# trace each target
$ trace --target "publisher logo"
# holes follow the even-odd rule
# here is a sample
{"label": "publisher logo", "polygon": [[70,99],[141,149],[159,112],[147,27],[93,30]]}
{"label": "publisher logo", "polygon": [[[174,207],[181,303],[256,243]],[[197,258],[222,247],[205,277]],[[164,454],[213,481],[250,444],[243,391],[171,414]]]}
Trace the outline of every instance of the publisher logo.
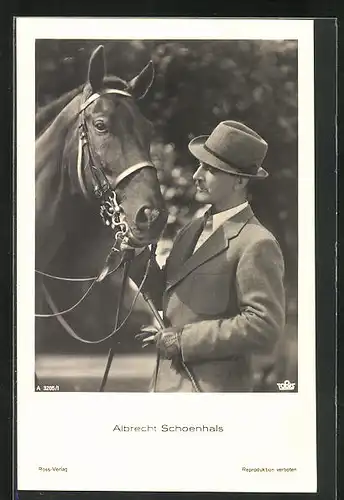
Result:
{"label": "publisher logo", "polygon": [[291,383],[289,380],[285,380],[285,381],[281,383],[277,383],[277,385],[280,391],[293,391],[295,388],[295,383]]}

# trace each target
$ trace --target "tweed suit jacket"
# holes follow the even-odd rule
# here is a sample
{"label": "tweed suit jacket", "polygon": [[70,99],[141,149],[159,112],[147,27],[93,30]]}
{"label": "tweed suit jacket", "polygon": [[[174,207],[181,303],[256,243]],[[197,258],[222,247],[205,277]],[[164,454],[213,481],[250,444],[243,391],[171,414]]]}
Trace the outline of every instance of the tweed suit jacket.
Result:
{"label": "tweed suit jacket", "polygon": [[[174,242],[173,247],[162,272],[155,271],[153,282],[156,291],[160,288],[163,302],[157,305],[163,310],[165,323],[177,328],[180,333],[181,354],[184,362],[191,371],[201,390],[205,392],[253,391],[252,355],[257,354],[267,354],[272,352],[284,329],[285,319],[284,263],[279,245],[274,236],[256,219],[249,205],[240,213],[224,222],[196,252],[192,253],[202,228],[202,218],[193,220],[180,231]],[[155,392],[193,392],[192,384],[183,370],[177,370],[169,359],[160,359],[153,378]]]}

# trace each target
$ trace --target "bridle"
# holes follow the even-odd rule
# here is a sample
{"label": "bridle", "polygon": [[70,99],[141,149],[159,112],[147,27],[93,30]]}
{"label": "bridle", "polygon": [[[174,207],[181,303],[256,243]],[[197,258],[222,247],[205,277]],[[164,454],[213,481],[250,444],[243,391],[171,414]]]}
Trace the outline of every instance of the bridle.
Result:
{"label": "bridle", "polygon": [[[77,178],[80,189],[86,199],[91,199],[91,194],[86,186],[85,175],[86,167],[90,171],[92,182],[92,195],[97,199],[101,201],[100,210],[100,214],[105,225],[109,226],[114,230],[118,229],[116,239],[125,237],[129,230],[127,223],[121,219],[122,211],[117,199],[116,189],[121,182],[135,172],[147,168],[155,168],[154,163],[147,161],[137,163],[128,167],[117,176],[112,187],[103,169],[102,164],[97,165],[96,158],[89,136],[85,114],[85,110],[100,97],[109,94],[115,94],[131,98],[133,97],[129,92],[118,89],[105,89],[100,93],[93,93],[81,106],[79,112],[79,134],[77,164]],[[88,162],[83,162],[85,155],[86,149]]]}
{"label": "bridle", "polygon": [[[89,137],[85,114],[87,107],[103,95],[110,94],[116,94],[131,98],[133,97],[129,92],[117,89],[105,89],[100,93],[94,93],[83,103],[79,111],[79,132],[77,166],[77,179],[82,193],[86,199],[91,199],[91,194],[86,187],[85,176],[85,171],[88,167],[91,174],[93,196],[100,201],[100,215],[104,224],[112,229],[115,241],[111,248],[100,273],[96,276],[88,278],[63,278],[48,274],[35,269],[35,273],[54,279],[68,281],[91,281],[90,285],[82,297],[72,306],[62,311],[58,311],[52,298],[43,284],[43,289],[48,304],[53,314],[34,314],[39,318],[47,318],[56,317],[68,334],[80,342],[90,344],[99,344],[112,338],[129,320],[139,295],[143,291],[143,287],[148,275],[150,267],[155,257],[156,245],[151,245],[150,255],[143,278],[125,318],[120,323],[120,315],[129,268],[134,251],[122,252],[120,263],[110,272],[110,264],[114,253],[121,252],[120,248],[129,231],[128,223],[122,218],[123,211],[117,198],[116,189],[121,182],[133,173],[145,168],[155,168],[152,162],[141,162],[130,166],[117,176],[112,187],[101,165],[96,165],[96,158]],[[123,264],[123,269],[119,299],[116,311],[115,327],[110,334],[96,341],[87,340],[79,336],[63,317],[81,304],[89,294],[96,283],[103,281],[106,277],[118,270]],[[100,391],[104,390],[114,353],[112,348],[110,348],[104,375],[100,387]],[[189,370],[183,363],[186,372],[196,392],[200,392],[200,388]],[[156,313],[151,300],[146,298],[144,292],[143,295],[155,315]],[[85,149],[87,153],[88,162],[83,163]]]}
{"label": "bridle", "polygon": [[[76,308],[86,297],[95,283],[103,280],[109,272],[109,263],[113,254],[120,251],[121,244],[128,234],[130,230],[128,225],[123,216],[123,211],[117,198],[116,189],[121,182],[133,173],[146,168],[155,168],[154,164],[148,161],[142,162],[129,166],[117,176],[112,187],[104,171],[102,164],[97,164],[93,146],[89,138],[88,128],[86,123],[85,110],[101,96],[109,94],[115,94],[127,97],[132,98],[131,94],[124,90],[107,88],[100,93],[94,93],[85,100],[78,111],[79,119],[78,132],[79,130],[77,164],[76,169],[78,182],[82,193],[86,199],[90,200],[93,195],[96,199],[100,201],[100,216],[104,224],[112,229],[115,240],[106,259],[102,270],[97,277],[85,278],[64,278],[68,281],[91,281],[93,282],[83,297],[73,306],[64,311],[50,315],[35,315],[38,317],[51,317],[65,314]],[[92,194],[87,188],[85,177],[85,172],[88,167],[92,181]],[[40,271],[36,270],[37,273],[50,278],[63,279]],[[132,246],[135,246],[135,238],[131,235],[131,240]],[[115,272],[117,268],[110,272]]]}

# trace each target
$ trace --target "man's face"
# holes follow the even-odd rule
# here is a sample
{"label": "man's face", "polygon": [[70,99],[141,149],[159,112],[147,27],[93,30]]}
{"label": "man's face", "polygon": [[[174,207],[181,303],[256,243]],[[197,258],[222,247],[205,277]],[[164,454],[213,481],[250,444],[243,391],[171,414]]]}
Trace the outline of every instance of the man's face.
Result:
{"label": "man's face", "polygon": [[215,168],[205,163],[201,162],[193,177],[196,187],[196,192],[195,199],[202,204],[210,204],[219,210],[225,210],[230,206],[233,199],[233,194],[235,194],[235,187],[238,182],[238,176],[232,175]]}

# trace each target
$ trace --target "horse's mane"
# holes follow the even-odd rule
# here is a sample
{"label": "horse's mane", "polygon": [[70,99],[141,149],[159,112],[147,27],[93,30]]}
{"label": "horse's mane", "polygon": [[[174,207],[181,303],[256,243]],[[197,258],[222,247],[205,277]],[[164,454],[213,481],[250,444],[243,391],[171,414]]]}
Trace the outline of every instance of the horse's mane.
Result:
{"label": "horse's mane", "polygon": [[[82,91],[84,85],[80,85],[80,86],[70,91],[65,93],[61,96],[55,100],[48,104],[38,109],[35,119],[36,137],[37,137],[45,130],[68,103]],[[104,87],[110,87],[115,88],[119,90],[125,90],[128,86],[127,82],[115,76],[109,76],[104,79]]]}
{"label": "horse's mane", "polygon": [[42,131],[48,126],[64,107],[77,95],[81,92],[82,86],[81,86],[68,92],[64,94],[55,100],[43,107],[38,109],[35,119],[36,136],[39,136]]}

